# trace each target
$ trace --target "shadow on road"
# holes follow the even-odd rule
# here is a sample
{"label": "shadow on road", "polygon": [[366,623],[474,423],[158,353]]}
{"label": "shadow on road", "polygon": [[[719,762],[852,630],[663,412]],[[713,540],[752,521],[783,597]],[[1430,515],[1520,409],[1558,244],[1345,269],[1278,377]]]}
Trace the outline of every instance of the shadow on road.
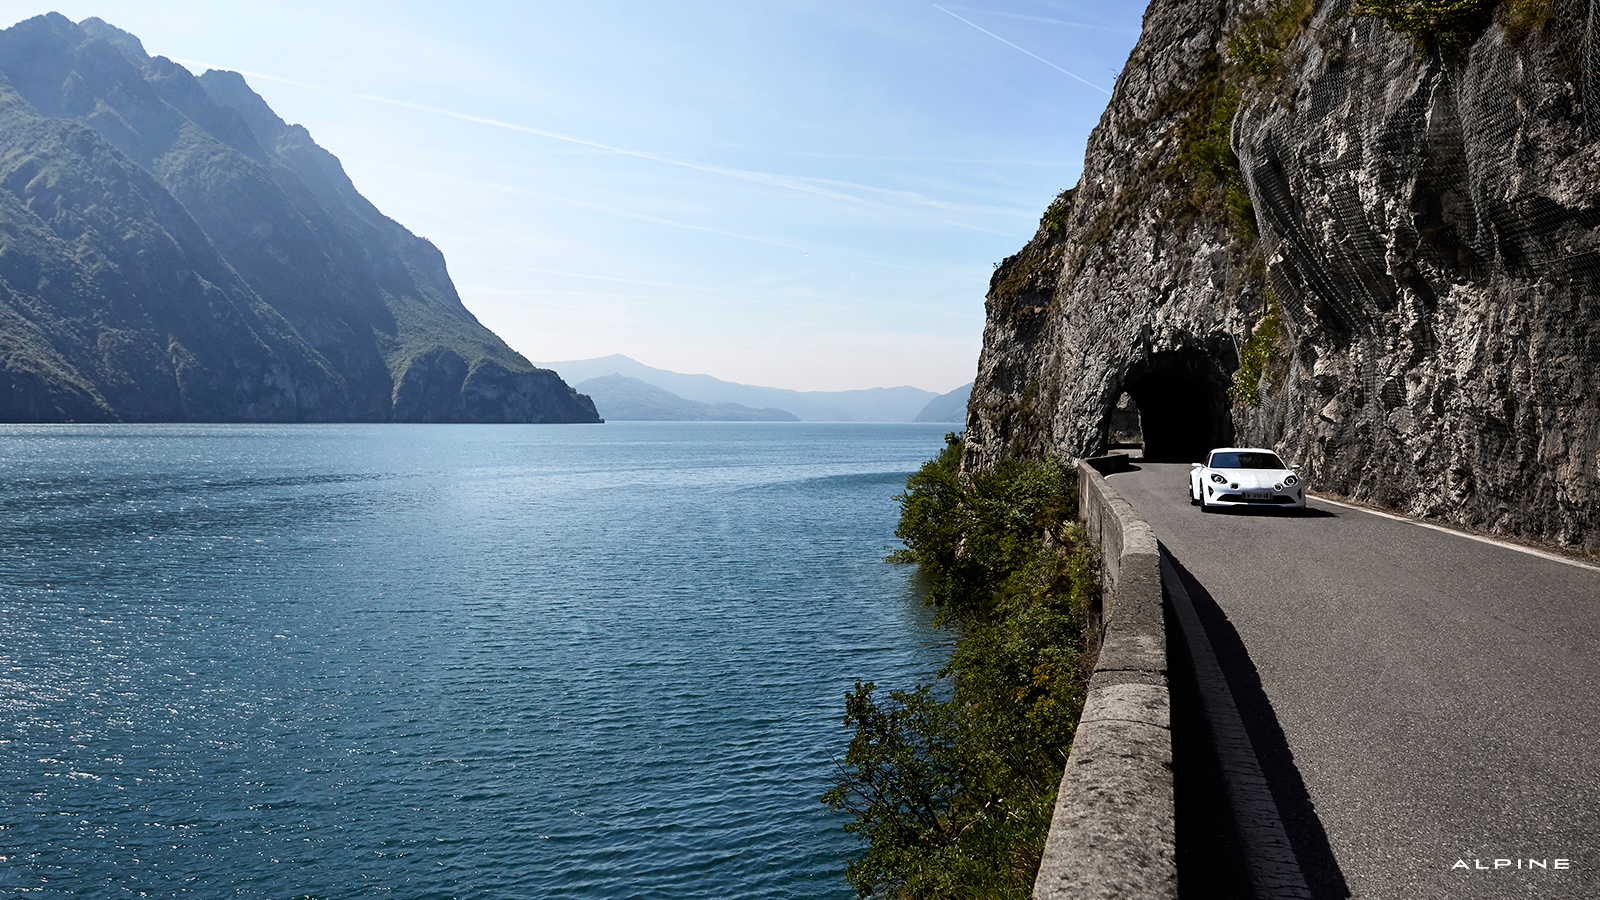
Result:
{"label": "shadow on road", "polygon": [[1175,845],[1179,887],[1178,900],[1208,900],[1212,898],[1249,898],[1252,893],[1246,857],[1241,847],[1213,737],[1207,723],[1203,700],[1196,679],[1187,642],[1168,602],[1166,608],[1175,812]]}
{"label": "shadow on road", "polygon": [[1262,687],[1257,670],[1236,630],[1210,594],[1175,558],[1170,561],[1182,581],[1222,669],[1302,871],[1314,900],[1343,900],[1351,894],[1335,858],[1278,721]]}

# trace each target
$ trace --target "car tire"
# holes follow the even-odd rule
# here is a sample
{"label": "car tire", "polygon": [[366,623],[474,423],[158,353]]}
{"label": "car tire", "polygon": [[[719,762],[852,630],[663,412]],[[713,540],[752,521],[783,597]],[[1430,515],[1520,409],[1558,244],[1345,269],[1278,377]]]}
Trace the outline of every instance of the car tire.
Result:
{"label": "car tire", "polygon": [[1192,482],[1191,481],[1189,495],[1190,493],[1190,501],[1191,505],[1200,505],[1201,501]]}

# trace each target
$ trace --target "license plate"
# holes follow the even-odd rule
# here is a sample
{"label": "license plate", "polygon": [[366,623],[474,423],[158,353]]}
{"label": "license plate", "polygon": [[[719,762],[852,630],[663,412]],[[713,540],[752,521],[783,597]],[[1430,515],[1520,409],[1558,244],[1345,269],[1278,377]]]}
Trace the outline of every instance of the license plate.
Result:
{"label": "license plate", "polygon": [[1246,491],[1243,495],[1246,500],[1271,500],[1273,496],[1270,492],[1262,492],[1258,491],[1252,492]]}

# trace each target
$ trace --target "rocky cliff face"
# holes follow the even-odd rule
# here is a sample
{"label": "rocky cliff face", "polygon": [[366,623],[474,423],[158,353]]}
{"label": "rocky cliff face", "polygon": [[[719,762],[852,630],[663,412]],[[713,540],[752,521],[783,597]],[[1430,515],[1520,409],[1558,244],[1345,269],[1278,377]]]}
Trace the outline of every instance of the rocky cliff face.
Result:
{"label": "rocky cliff face", "polygon": [[211,71],[199,79],[164,58],[148,56],[136,38],[94,18],[78,24],[51,13],[0,31],[0,421],[598,421],[592,403],[510,349],[461,305],[439,250],[383,215],[357,192],[336,158],[315,144],[304,128],[287,124],[235,73]]}
{"label": "rocky cliff face", "polygon": [[1138,403],[1147,454],[1186,462],[1223,443],[1275,446],[1323,490],[1423,515],[1593,550],[1600,546],[1600,73],[1595,4],[1574,0],[1482,3],[1477,17],[1452,29],[1405,36],[1340,0],[1269,3],[1155,0],[1110,105],[1089,143],[1082,182],[1051,205],[1034,240],[997,270],[990,288],[984,348],[968,420],[967,467],[984,467],[1007,455],[1094,454],[1103,448],[1114,408],[1125,393]]}

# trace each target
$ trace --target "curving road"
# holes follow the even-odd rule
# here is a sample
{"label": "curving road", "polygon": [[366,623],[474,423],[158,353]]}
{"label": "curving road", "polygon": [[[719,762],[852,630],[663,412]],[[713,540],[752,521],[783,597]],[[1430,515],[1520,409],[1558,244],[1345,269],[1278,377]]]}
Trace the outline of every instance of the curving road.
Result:
{"label": "curving road", "polygon": [[1600,572],[1321,501],[1299,517],[1254,510],[1205,515],[1187,502],[1187,465],[1139,463],[1135,471],[1111,476],[1109,482],[1143,514],[1179,568],[1220,659],[1312,893],[1317,898],[1600,898]]}

